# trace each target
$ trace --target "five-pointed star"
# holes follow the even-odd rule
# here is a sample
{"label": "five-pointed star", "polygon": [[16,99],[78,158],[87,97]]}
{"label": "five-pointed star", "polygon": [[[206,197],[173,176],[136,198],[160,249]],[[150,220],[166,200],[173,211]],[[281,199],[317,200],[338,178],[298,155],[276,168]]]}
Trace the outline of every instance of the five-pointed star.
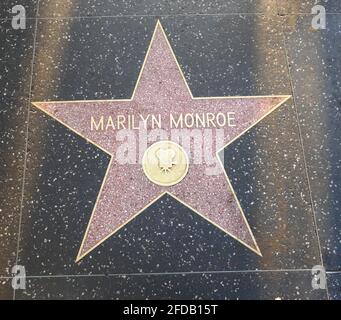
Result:
{"label": "five-pointed star", "polygon": [[[159,114],[164,120],[172,114],[196,113],[200,114],[211,113],[235,113],[234,126],[224,127],[224,146],[235,140],[267,115],[286,101],[290,96],[226,97],[213,97],[207,98],[193,97],[170,45],[161,24],[157,23],[131,99],[100,101],[36,102],[34,105],[109,154],[111,159],[81,245],[76,261],[80,260],[111,236],[164,194],[167,193],[183,203],[204,218],[261,256],[260,251],[237,198],[220,160],[222,174],[208,175],[206,170],[209,164],[205,159],[200,163],[190,162],[188,172],[182,181],[170,187],[164,187],[153,183],[145,175],[140,162],[123,164],[117,160],[117,151],[123,144],[117,136],[117,130],[90,130],[91,117],[98,119],[103,116],[104,120],[116,116]],[[170,132],[170,125],[166,120],[162,130]],[[201,128],[202,133],[207,129]]]}

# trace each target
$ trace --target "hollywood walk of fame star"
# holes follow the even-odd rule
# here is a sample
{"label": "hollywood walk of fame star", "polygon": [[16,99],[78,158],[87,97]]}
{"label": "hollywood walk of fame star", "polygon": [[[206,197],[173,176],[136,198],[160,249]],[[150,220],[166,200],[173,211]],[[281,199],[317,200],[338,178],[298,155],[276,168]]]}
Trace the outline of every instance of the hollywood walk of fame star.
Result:
{"label": "hollywood walk of fame star", "polygon": [[[207,175],[205,170],[209,164],[204,161],[200,163],[190,163],[183,179],[174,185],[160,185],[149,180],[140,163],[120,164],[115,157],[120,144],[115,137],[116,132],[112,130],[96,130],[90,127],[91,119],[102,116],[106,118],[122,115],[126,118],[130,115],[157,114],[164,119],[173,114],[193,113],[202,114],[212,113],[235,114],[233,125],[224,127],[224,148],[239,137],[271,112],[288,100],[290,96],[221,97],[193,97],[159,20],[155,29],[131,99],[110,100],[80,101],[34,102],[34,105],[110,155],[111,159],[101,187],[76,260],[80,260],[120,229],[163,195],[167,193],[256,253],[262,255],[230,182],[220,161],[222,174]],[[170,132],[170,124],[165,122],[163,129]],[[173,167],[171,162],[167,169]]]}

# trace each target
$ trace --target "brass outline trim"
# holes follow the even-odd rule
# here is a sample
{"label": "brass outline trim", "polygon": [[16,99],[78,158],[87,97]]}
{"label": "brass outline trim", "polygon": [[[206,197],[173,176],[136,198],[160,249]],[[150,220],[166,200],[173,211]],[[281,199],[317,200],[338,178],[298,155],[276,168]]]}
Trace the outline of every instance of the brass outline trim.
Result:
{"label": "brass outline trim", "polygon": [[[224,166],[219,156],[220,152],[256,125],[267,116],[292,97],[289,95],[276,95],[254,96],[227,96],[205,97],[193,97],[192,93],[166,34],[161,24],[160,20],[157,20],[152,37],[150,42],[133,91],[132,95],[130,99],[93,100],[52,101],[40,102],[32,102],[32,105],[45,113],[63,125],[83,138],[88,142],[94,145],[106,153],[111,157],[104,177],[89,221],[79,250],[75,262],[78,262],[123,227],[163,196],[167,194],[175,199],[218,228],[245,246],[261,257],[262,255],[252,231],[230,180],[224,168]],[[242,215],[244,221],[252,237],[256,250],[206,217],[171,193],[169,192],[163,192],[157,197],[140,210],[128,220],[84,253],[81,254],[97,205],[110,168],[113,160],[113,156],[110,152],[84,136],[83,135],[55,117],[47,111],[41,108],[40,105],[47,104],[80,103],[95,103],[115,101],[116,102],[128,102],[133,100],[149,54],[152,44],[154,40],[157,28],[159,27],[164,36],[183,79],[192,100],[199,100],[203,99],[207,100],[214,99],[252,99],[275,98],[283,98],[283,100],[274,107],[257,121],[216,152],[216,155],[221,166],[224,174]]]}

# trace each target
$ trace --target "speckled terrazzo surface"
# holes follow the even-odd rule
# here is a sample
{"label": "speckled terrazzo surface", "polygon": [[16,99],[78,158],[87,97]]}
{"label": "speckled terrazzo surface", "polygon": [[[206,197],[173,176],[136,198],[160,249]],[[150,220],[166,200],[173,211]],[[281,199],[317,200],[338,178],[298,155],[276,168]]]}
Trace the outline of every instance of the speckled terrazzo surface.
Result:
{"label": "speckled terrazzo surface", "polygon": [[[340,222],[340,130],[341,18],[338,1],[327,1],[327,30],[311,30],[311,15],[304,14],[311,4],[307,0],[300,6],[294,5],[295,1],[204,1],[195,4],[191,1],[83,1],[79,4],[69,0],[61,6],[53,0],[27,2],[28,21],[26,30],[18,31],[11,29],[7,4],[0,4],[0,85],[0,149],[0,253],[0,299],[68,298],[79,299],[277,299],[340,299],[341,243]],[[194,97],[294,95],[249,131],[226,148],[223,155],[224,167],[262,254],[258,255],[169,195],[163,196],[77,263],[75,261],[110,161],[109,155],[37,108],[29,106],[32,101],[106,100],[131,98],[154,28],[159,18]],[[26,267],[27,289],[14,291],[11,287],[11,267],[17,263]],[[327,290],[313,290],[311,267],[323,264],[327,271]],[[167,97],[176,104],[180,88],[176,89]],[[162,84],[149,89],[162,97]],[[208,186],[195,183],[198,190],[209,194]],[[64,122],[73,114],[63,111]],[[259,103],[259,110],[266,109],[267,103]],[[171,63],[165,56],[162,60],[171,68]],[[80,119],[87,114],[77,109]],[[215,109],[208,103],[204,111]],[[218,208],[215,200],[208,207]],[[107,147],[108,139],[100,140]],[[233,106],[241,107],[237,99]],[[109,107],[104,101],[102,108]]]}

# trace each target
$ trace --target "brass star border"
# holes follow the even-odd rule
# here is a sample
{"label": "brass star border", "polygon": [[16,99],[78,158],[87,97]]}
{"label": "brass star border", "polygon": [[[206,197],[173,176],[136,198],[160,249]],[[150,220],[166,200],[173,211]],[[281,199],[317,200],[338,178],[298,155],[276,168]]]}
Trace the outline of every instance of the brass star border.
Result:
{"label": "brass star border", "polygon": [[[238,139],[261,121],[267,116],[291,98],[291,95],[278,95],[256,96],[232,96],[210,97],[193,97],[192,93],[165,32],[159,20],[157,22],[143,62],[131,98],[127,99],[101,100],[83,100],[61,101],[32,102],[32,105],[45,113],[72,131],[110,156],[110,160],[93,208],[91,216],[88,224],[80,247],[77,255],[76,262],[78,262],[135,218],[166,194],[169,195],[200,216],[245,246],[258,255],[262,256],[261,251],[246,218],[243,210],[219,155],[224,149]],[[140,210],[124,223],[114,230],[95,245],[85,252],[82,250],[94,217],[99,198],[102,192],[105,182],[113,161],[113,154],[93,141],[92,141],[45,109],[43,107],[44,104],[60,104],[71,103],[75,104],[80,103],[120,102],[133,101],[145,67],[146,62],[158,28],[160,29],[166,40],[168,46],[192,100],[241,99],[249,99],[253,98],[257,99],[266,98],[282,98],[281,102],[276,105],[268,112],[258,119],[258,120],[235,137],[216,152],[216,156],[221,167],[234,198],[237,204],[243,219],[252,238],[256,248],[252,247],[205,216],[170,192],[168,191],[163,192]]]}

